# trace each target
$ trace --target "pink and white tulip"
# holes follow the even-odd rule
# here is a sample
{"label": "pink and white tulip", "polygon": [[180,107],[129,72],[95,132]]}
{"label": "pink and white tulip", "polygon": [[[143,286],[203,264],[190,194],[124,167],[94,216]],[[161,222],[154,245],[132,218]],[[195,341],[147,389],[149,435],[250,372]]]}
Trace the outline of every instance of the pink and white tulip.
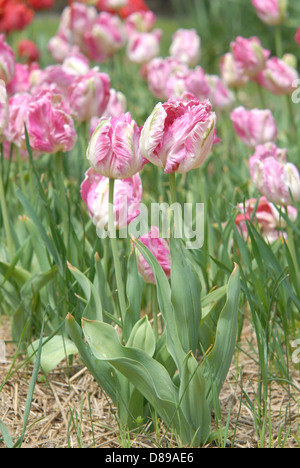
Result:
{"label": "pink and white tulip", "polygon": [[272,113],[269,109],[263,110],[258,109],[246,110],[243,106],[239,106],[232,111],[230,115],[234,129],[239,138],[249,147],[255,148],[258,145],[262,145],[269,142],[275,142],[278,134],[277,125],[274,117]]}
{"label": "pink and white tulip", "polygon": [[208,82],[210,90],[208,98],[211,102],[213,106],[219,109],[226,109],[232,106],[235,100],[234,95],[221,78],[217,75],[206,75]]}
{"label": "pink and white tulip", "polygon": [[141,129],[131,117],[130,113],[128,112],[117,117],[113,117],[108,119],[104,118],[100,119],[96,128],[90,139],[86,155],[91,166],[100,174],[109,178],[120,179],[124,179],[132,176],[140,171],[146,162],[142,156],[139,148],[139,144]]}
{"label": "pink and white tulip", "polygon": [[35,150],[45,153],[55,153],[60,151],[64,152],[69,151],[74,147],[77,137],[73,120],[64,110],[62,100],[60,96],[50,91],[44,90],[35,96],[33,100],[29,103],[26,114],[26,123],[31,147]]}
{"label": "pink and white tulip", "polygon": [[252,0],[252,4],[254,7],[259,18],[265,23],[272,26],[280,25],[285,20],[286,16],[287,4],[287,0]]}
{"label": "pink and white tulip", "polygon": [[8,125],[9,119],[9,109],[7,92],[5,84],[3,80],[0,80],[0,141],[2,141],[2,136]]}
{"label": "pink and white tulip", "polygon": [[278,96],[283,95],[287,95],[291,94],[295,91],[296,87],[295,82],[299,79],[299,75],[296,69],[287,64],[286,62],[276,57],[268,59],[266,63],[266,68],[258,74],[257,80],[259,85],[263,87],[273,94]]}
{"label": "pink and white tulip", "polygon": [[245,73],[243,68],[240,62],[235,61],[233,54],[230,51],[222,56],[220,63],[220,69],[222,78],[226,85],[230,88],[239,88],[245,86],[248,81],[249,81],[249,77]]}
{"label": "pink and white tulip", "polygon": [[240,66],[244,73],[251,79],[255,78],[266,66],[266,61],[270,55],[270,51],[263,48],[260,41],[257,37],[252,37],[248,39],[238,36],[235,41],[231,41],[231,48],[234,59]]}
{"label": "pink and white tulip", "polygon": [[114,55],[119,50],[124,47],[126,40],[126,32],[124,24],[118,16],[105,12],[101,12],[90,29],[85,31],[84,39],[88,55],[91,59],[99,62],[103,62]]}
{"label": "pink and white tulip", "polygon": [[170,77],[166,83],[165,87],[166,93],[168,98],[172,98],[176,99],[181,97],[184,93],[188,93],[194,95],[197,99],[201,101],[206,99],[210,96],[211,90],[208,77],[201,66],[197,66],[197,67],[193,69],[189,69],[185,71],[174,74]]}
{"label": "pink and white tulip", "polygon": [[[240,213],[236,217],[235,222],[240,231],[245,239],[246,240],[248,236],[247,222],[253,221],[255,224],[257,223],[261,231],[262,236],[269,242],[273,242],[280,237],[285,234],[284,229],[286,228],[287,224],[283,217],[281,217],[277,208],[265,196],[261,196],[258,200],[254,198],[245,201],[245,203],[240,203],[237,207]],[[298,214],[297,209],[292,206],[287,206],[287,213],[289,218],[292,222],[296,221]]]}
{"label": "pink and white tulip", "polygon": [[207,158],[214,144],[216,127],[216,114],[212,111],[212,107],[209,101],[201,102],[195,98],[183,100],[178,100],[170,99],[164,103],[158,103],[151,114],[146,121],[141,133],[140,146],[141,152],[144,158],[156,165],[164,168],[164,173],[171,173],[175,172],[184,173],[201,166]]}
{"label": "pink and white tulip", "polygon": [[7,85],[7,91],[10,97],[11,96],[17,93],[29,92],[32,87],[32,83],[31,78],[33,72],[40,70],[39,64],[34,62],[29,64],[16,63],[15,68],[15,72],[14,76],[11,81]]}
{"label": "pink and white tulip", "polygon": [[[156,226],[152,226],[148,234],[143,235],[139,239],[140,242],[143,243],[154,256],[162,268],[168,279],[170,278],[171,272],[171,262],[169,246],[166,240],[160,237],[158,228]],[[138,249],[136,248],[137,267],[139,272],[143,278],[146,283],[155,284],[156,282],[155,277],[150,266]]]}
{"label": "pink and white tulip", "polygon": [[127,48],[127,55],[130,61],[137,64],[142,65],[151,61],[151,60],[159,55],[160,47],[160,43],[162,35],[162,30],[156,29],[151,32],[141,33],[137,32],[132,34],[129,38]]}
{"label": "pink and white tulip", "polygon": [[143,33],[151,31],[155,24],[156,20],[156,16],[153,11],[150,10],[146,11],[137,11],[129,15],[125,20],[125,26],[127,33],[128,37],[137,32]]}
{"label": "pink and white tulip", "polygon": [[199,62],[201,55],[201,40],[196,30],[194,29],[186,29],[180,28],[173,34],[172,41],[170,48],[170,56],[174,57],[191,67],[196,66]]}
{"label": "pink and white tulip", "polygon": [[153,95],[159,99],[164,100],[168,99],[167,85],[168,81],[176,75],[181,73],[185,73],[188,71],[188,67],[177,59],[172,57],[163,58],[161,57],[155,57],[147,66],[147,80],[149,88]]}
{"label": "pink and white tulip", "polygon": [[4,81],[6,84],[10,82],[14,75],[15,71],[15,66],[16,62],[15,59],[15,55],[11,47],[5,42],[5,38],[4,34],[0,34],[0,79]]}
{"label": "pink and white tulip", "polygon": [[98,69],[92,69],[87,73],[76,78],[72,83],[68,91],[68,98],[71,114],[76,121],[81,122],[89,122],[93,116],[101,117],[107,106],[110,95],[110,80],[107,74],[99,72]]}
{"label": "pink and white tulip", "polygon": [[[88,209],[89,215],[94,225],[99,229],[108,229],[109,217],[108,207],[109,195],[109,179],[96,172],[93,168],[89,168],[85,174],[85,178],[81,185],[81,196]],[[135,174],[132,178],[121,179],[115,180],[114,191],[114,196],[113,209],[116,229],[121,229],[127,226],[139,215],[142,198],[142,183],[139,174]]]}
{"label": "pink and white tulip", "polygon": [[286,150],[282,150],[276,147],[276,145],[270,143],[265,145],[259,145],[256,149],[255,153],[251,156],[249,161],[250,175],[256,187],[261,194],[265,196],[273,203],[277,205],[290,205],[300,200],[300,179],[299,172],[294,164],[287,162],[286,157]]}

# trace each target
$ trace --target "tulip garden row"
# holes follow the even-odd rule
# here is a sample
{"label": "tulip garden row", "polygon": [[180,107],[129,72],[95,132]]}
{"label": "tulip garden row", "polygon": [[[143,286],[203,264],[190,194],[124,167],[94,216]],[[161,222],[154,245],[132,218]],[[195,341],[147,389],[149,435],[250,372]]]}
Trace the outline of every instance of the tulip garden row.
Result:
{"label": "tulip garden row", "polygon": [[[41,66],[39,45],[26,39],[16,51],[7,1],[0,12],[0,130],[1,156],[0,313],[10,317],[12,338],[34,365],[31,392],[39,371],[49,374],[66,356],[71,367],[73,354],[84,364],[116,408],[120,424],[130,430],[149,426],[149,422],[158,416],[167,429],[175,432],[182,445],[201,446],[212,439],[212,414],[220,414],[219,398],[238,343],[241,352],[244,321],[250,321],[258,343],[253,357],[259,364],[257,408],[257,432],[269,420],[267,399],[272,380],[282,381],[299,396],[300,293],[299,224],[300,178],[299,174],[300,126],[298,107],[300,82],[296,53],[300,51],[300,9],[295,0],[242,0],[253,19],[250,23],[253,30],[246,38],[242,30],[225,45],[220,34],[215,57],[205,55],[206,44],[199,25],[176,28],[168,39],[168,51],[164,56],[160,49],[165,33],[156,14],[142,1],[104,0],[92,5],[87,2],[69,2],[58,20],[56,32],[46,44],[51,63]],[[183,11],[210,22],[222,11],[225,2],[194,1]],[[8,446],[21,446],[25,432],[15,440],[0,419],[0,430]],[[190,248],[190,231],[196,236],[201,223],[202,243]],[[18,29],[28,27],[20,12]],[[193,216],[186,219],[185,206],[191,207]],[[154,224],[153,210],[159,210]]]}

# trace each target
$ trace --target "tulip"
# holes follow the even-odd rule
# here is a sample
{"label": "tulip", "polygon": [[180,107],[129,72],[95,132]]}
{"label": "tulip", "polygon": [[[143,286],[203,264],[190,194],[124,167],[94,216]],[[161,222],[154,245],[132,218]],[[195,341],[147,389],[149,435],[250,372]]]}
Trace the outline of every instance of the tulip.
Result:
{"label": "tulip", "polygon": [[[243,203],[238,204],[238,209],[240,213],[236,216],[235,222],[246,240],[248,236],[248,230],[246,221],[250,222],[252,220],[258,223],[263,236],[267,241],[272,242],[284,234],[286,234],[281,231],[286,228],[287,224],[283,217],[281,217],[278,209],[265,197],[263,196],[258,199],[250,199]],[[298,214],[297,209],[292,206],[287,206],[287,213],[289,218],[292,222],[296,221]]]}
{"label": "tulip", "polygon": [[238,36],[235,41],[231,42],[231,48],[234,60],[239,63],[240,67],[249,78],[255,78],[259,72],[261,72],[265,68],[266,62],[270,55],[270,51],[263,48],[260,41],[257,37],[252,37],[248,39]]}
{"label": "tulip", "polygon": [[176,172],[183,173],[201,166],[208,156],[212,148],[214,142],[216,126],[216,114],[212,111],[212,107],[209,101],[201,102],[195,99],[177,100],[170,99],[164,103],[158,103],[151,114],[146,121],[141,133],[140,146],[141,152],[144,158],[156,165],[164,168],[164,172],[169,174]]}
{"label": "tulip", "polygon": [[206,75],[208,82],[210,90],[209,95],[209,99],[214,107],[221,109],[228,108],[233,104],[234,100],[234,94],[230,91],[226,85],[220,77],[216,75]]}
{"label": "tulip", "polygon": [[15,72],[14,76],[11,81],[7,85],[7,93],[11,96],[17,93],[29,92],[32,87],[32,83],[31,78],[33,73],[40,70],[38,63],[24,64],[16,63],[15,68]]}
{"label": "tulip", "polygon": [[35,96],[33,100],[29,103],[26,115],[26,121],[31,147],[35,150],[47,153],[53,153],[70,151],[74,146],[77,137],[72,118],[64,110],[62,101],[60,96],[51,91],[43,90]]}
{"label": "tulip", "polygon": [[91,59],[99,62],[103,62],[112,56],[125,45],[126,35],[125,27],[119,17],[106,12],[101,12],[90,29],[85,31],[84,39],[88,55]]}
{"label": "tulip", "polygon": [[2,139],[2,135],[8,124],[9,120],[9,113],[8,98],[5,84],[3,80],[0,80],[0,142]]}
{"label": "tulip", "polygon": [[56,35],[49,39],[48,43],[47,48],[54,60],[58,63],[62,63],[66,57],[67,57],[70,52],[76,53],[80,52],[80,50],[78,46],[70,46],[69,39],[63,34],[59,34],[61,35]]}
{"label": "tulip", "polygon": [[276,122],[271,111],[269,110],[262,110],[258,109],[246,110],[242,105],[232,111],[230,116],[235,130],[237,134],[246,145],[253,148],[259,145],[270,142],[275,142],[278,134]]}
{"label": "tulip", "polygon": [[10,82],[13,77],[15,72],[15,57],[14,53],[12,49],[5,41],[5,37],[2,33],[0,36],[0,79],[4,81],[6,84]]}
{"label": "tulip", "polygon": [[295,83],[299,77],[297,70],[290,66],[282,60],[276,57],[268,59],[266,63],[266,68],[258,74],[257,80],[260,86],[265,88],[273,94],[278,96],[283,95],[287,95],[292,94],[295,89]]}
{"label": "tulip", "polygon": [[[159,231],[156,226],[152,226],[148,234],[143,235],[139,239],[140,242],[144,244],[155,257],[158,262],[162,268],[167,277],[170,278],[171,270],[171,265],[169,245],[165,239],[159,237]],[[144,279],[146,283],[150,283],[155,284],[156,282],[155,277],[149,264],[144,258],[137,248],[135,248],[137,260],[137,267],[139,272]]]}
{"label": "tulip", "polygon": [[126,113],[127,107],[127,101],[126,97],[123,93],[112,88],[110,90],[109,100],[106,108],[103,114],[103,117],[109,118],[110,117],[116,117],[124,113]]}
{"label": "tulip", "polygon": [[199,100],[203,100],[208,99],[209,95],[211,94],[211,90],[208,78],[201,66],[197,66],[195,69],[191,69],[173,74],[168,80],[165,87],[166,93],[168,98],[172,98],[176,99],[181,97],[184,93],[188,93],[193,95]]}
{"label": "tulip", "polygon": [[68,102],[69,100],[71,114],[76,121],[81,122],[85,122],[90,121],[92,117],[96,116],[100,117],[106,108],[110,97],[110,80],[108,75],[104,73],[100,73],[97,69],[93,69],[86,74],[79,76],[75,79],[73,81],[68,91]]}
{"label": "tulip", "polygon": [[116,117],[99,119],[99,123],[90,139],[86,155],[91,166],[100,174],[113,179],[122,179],[131,177],[141,170],[146,161],[142,157],[139,147],[139,142],[141,130],[131,116],[129,112]]}
{"label": "tulip", "polygon": [[[109,183],[109,179],[96,172],[93,168],[89,168],[85,175],[85,178],[81,185],[81,196],[88,209],[90,217],[95,226],[99,229],[108,229],[109,216],[108,209]],[[140,213],[140,206],[142,198],[142,183],[139,174],[135,174],[132,178],[115,180],[114,191],[114,210],[115,228],[120,229],[124,228],[130,224]]]}
{"label": "tulip", "polygon": [[188,67],[177,59],[170,57],[165,58],[157,57],[150,61],[147,67],[147,80],[149,88],[153,95],[159,99],[164,100],[168,99],[166,86],[167,87],[168,80],[169,80],[178,73],[184,73],[188,71]]}
{"label": "tulip", "polygon": [[220,65],[221,75],[223,80],[229,88],[238,88],[243,86],[249,81],[249,77],[245,73],[243,68],[240,62],[235,61],[234,57],[232,53],[229,52],[222,56],[220,61]]}
{"label": "tulip", "polygon": [[252,0],[252,4],[256,10],[258,17],[265,23],[272,26],[280,25],[285,20],[286,16],[287,4],[287,0]]}
{"label": "tulip", "polygon": [[174,57],[186,64],[192,67],[196,66],[200,59],[201,53],[201,40],[198,34],[195,29],[184,29],[180,28],[173,34],[172,38],[172,42],[170,48],[170,56]]}
{"label": "tulip", "polygon": [[134,33],[139,32],[141,33],[146,32],[150,32],[154,26],[156,21],[156,17],[153,12],[149,10],[150,11],[139,11],[135,12],[128,16],[125,20],[125,25],[128,37],[129,37]]}
{"label": "tulip", "polygon": [[256,149],[255,153],[251,156],[249,161],[250,175],[256,187],[261,194],[265,196],[273,203],[277,205],[290,205],[300,200],[300,178],[298,170],[295,165],[287,162],[286,157],[287,151],[277,148],[275,144],[270,143],[265,145],[259,145]]}
{"label": "tulip", "polygon": [[145,33],[135,33],[131,35],[128,42],[127,51],[127,55],[130,61],[137,64],[142,65],[145,63],[150,62],[153,58],[159,55],[161,36],[162,38],[162,31],[159,29],[155,29],[154,31]]}

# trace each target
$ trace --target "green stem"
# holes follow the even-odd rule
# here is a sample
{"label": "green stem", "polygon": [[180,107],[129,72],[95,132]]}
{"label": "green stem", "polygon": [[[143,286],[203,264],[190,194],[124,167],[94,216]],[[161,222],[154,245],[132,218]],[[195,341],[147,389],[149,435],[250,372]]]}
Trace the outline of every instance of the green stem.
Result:
{"label": "green stem", "polygon": [[0,202],[3,220],[6,237],[7,241],[10,260],[12,261],[14,252],[13,245],[13,241],[11,233],[9,220],[8,215],[5,193],[3,181],[2,174],[0,174]]}
{"label": "green stem", "polygon": [[290,123],[291,127],[293,140],[298,142],[297,133],[297,126],[296,119],[293,106],[293,103],[290,95],[288,95],[286,96],[288,109],[290,119]]}
{"label": "green stem", "polygon": [[176,181],[176,173],[172,173],[170,174],[169,175],[169,181],[171,200],[171,204],[174,205],[174,211],[173,232],[175,232],[177,228],[178,229],[178,233],[181,226],[180,219],[180,215],[178,209],[177,211],[178,206],[177,202]]}
{"label": "green stem", "polygon": [[116,280],[120,307],[121,317],[122,324],[125,318],[126,310],[126,302],[125,298],[124,285],[122,279],[121,268],[117,245],[116,235],[114,221],[113,201],[114,199],[114,179],[110,178],[109,181],[109,233],[112,251],[115,270]]}
{"label": "green stem", "polygon": [[67,198],[64,181],[63,158],[63,153],[61,152],[57,152],[56,155],[57,160],[58,178],[58,187],[61,200],[60,210],[61,210],[62,223],[63,235],[66,248],[67,248],[68,238],[68,230],[67,207]]}
{"label": "green stem", "polygon": [[[287,223],[287,225],[286,229],[288,241],[288,246],[293,262],[296,274],[297,289],[299,288],[300,282],[300,273],[298,260],[296,248],[295,246],[294,235],[293,231],[287,220],[286,225]],[[286,207],[286,215],[288,219],[288,210]]]}
{"label": "green stem", "polygon": [[158,305],[157,296],[156,285],[152,284],[154,285],[151,285],[151,308],[153,321],[153,325],[154,335],[157,342],[159,338],[158,323],[158,316],[157,318],[158,312]]}
{"label": "green stem", "polygon": [[276,25],[275,36],[275,41],[276,53],[277,57],[281,59],[283,55],[283,49],[282,40],[281,27],[279,24],[277,27]]}

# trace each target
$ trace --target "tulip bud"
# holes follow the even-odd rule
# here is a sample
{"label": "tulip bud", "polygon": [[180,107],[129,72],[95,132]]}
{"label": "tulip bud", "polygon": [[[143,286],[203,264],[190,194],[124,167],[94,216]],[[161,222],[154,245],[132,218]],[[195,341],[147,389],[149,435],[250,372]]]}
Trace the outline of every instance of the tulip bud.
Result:
{"label": "tulip bud", "polygon": [[286,17],[287,7],[287,0],[252,0],[252,4],[256,10],[258,17],[265,23],[269,25],[274,26],[279,25],[283,23]]}
{"label": "tulip bud", "polygon": [[117,117],[113,117],[108,119],[104,118],[100,119],[99,123],[91,137],[88,147],[86,156],[91,166],[99,173],[109,178],[120,179],[131,177],[136,173],[140,171],[145,162],[139,149],[140,129],[132,118],[129,112],[128,112]]}
{"label": "tulip bud", "polygon": [[[95,226],[100,230],[104,229],[108,230],[108,220],[109,216],[108,209],[109,183],[109,179],[96,172],[93,168],[89,168],[85,175],[85,178],[81,185],[81,196],[88,209],[90,217]],[[114,191],[114,210],[115,228],[120,229],[124,228],[140,214],[140,206],[142,198],[142,184],[139,174],[135,174],[132,178],[115,180]]]}
{"label": "tulip bud", "polygon": [[178,29],[174,34],[172,38],[172,42],[170,48],[170,56],[174,57],[178,59],[189,66],[193,67],[197,65],[200,59],[201,53],[201,40],[196,30],[192,29]]}
{"label": "tulip bud", "polygon": [[263,110],[257,109],[247,110],[241,106],[232,111],[230,116],[235,130],[237,134],[246,145],[253,148],[259,145],[270,142],[275,142],[278,134],[276,122],[271,111],[269,110]]}
{"label": "tulip bud", "polygon": [[233,55],[235,61],[239,63],[241,68],[244,72],[249,78],[255,78],[259,72],[265,68],[266,60],[270,57],[270,52],[262,47],[260,40],[256,37],[251,37],[249,40],[239,36],[236,40],[231,43],[231,47]]}
{"label": "tulip bud", "polygon": [[140,147],[143,157],[154,164],[164,168],[165,173],[171,173],[176,172],[183,173],[199,167],[204,163],[210,152],[213,146],[216,127],[216,115],[213,111],[209,101],[201,102],[195,99],[177,100],[170,99],[163,104],[158,102],[151,114],[146,121],[141,133]]}
{"label": "tulip bud", "polygon": [[257,80],[260,85],[265,88],[270,92],[275,95],[285,95],[292,94],[295,89],[295,83],[299,77],[297,70],[290,66],[282,60],[274,57],[266,61],[266,68],[258,74]]}
{"label": "tulip bud", "polygon": [[222,56],[220,63],[220,68],[222,77],[227,86],[231,88],[238,88],[244,86],[249,80],[248,76],[245,73],[242,67],[241,63],[235,61],[233,54],[229,52]]}
{"label": "tulip bud", "polygon": [[[164,239],[159,237],[159,232],[158,227],[152,226],[148,234],[143,235],[139,239],[149,250],[155,257],[165,273],[168,279],[169,277],[170,279],[171,269],[170,250],[167,241]],[[135,248],[137,260],[137,264],[138,270],[141,275],[144,279],[146,283],[156,284],[155,277],[149,264],[144,258],[137,248]]]}
{"label": "tulip bud", "polygon": [[4,81],[5,83],[6,84],[10,82],[14,75],[15,71],[15,56],[13,51],[11,47],[5,42],[5,38],[4,34],[0,34],[0,79]]}

